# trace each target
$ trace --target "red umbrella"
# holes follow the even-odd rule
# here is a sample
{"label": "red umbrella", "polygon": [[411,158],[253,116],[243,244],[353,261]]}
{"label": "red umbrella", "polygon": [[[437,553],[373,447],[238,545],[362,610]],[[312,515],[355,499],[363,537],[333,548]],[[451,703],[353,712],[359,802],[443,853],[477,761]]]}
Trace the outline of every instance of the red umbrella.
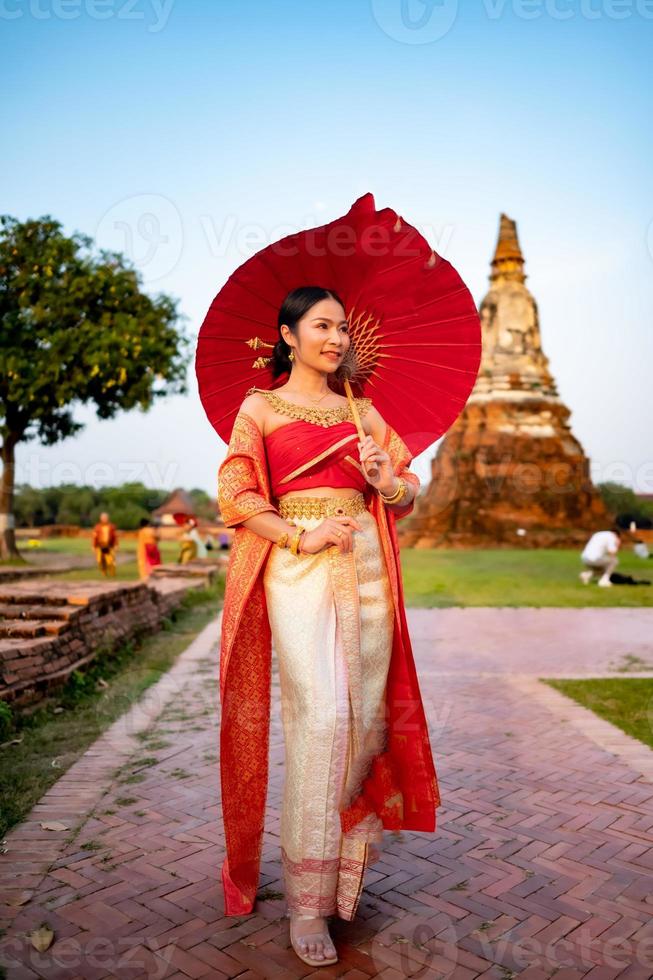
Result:
{"label": "red umbrella", "polygon": [[[480,321],[472,295],[454,267],[432,249],[422,235],[389,207],[376,212],[372,193],[359,197],[346,215],[327,224],[287,236],[259,251],[235,270],[212,302],[200,329],[196,354],[196,368],[200,397],[209,420],[223,440],[228,443],[237,412],[250,386],[275,388],[286,382],[287,374],[274,379],[267,367],[269,352],[278,339],[277,318],[280,305],[289,291],[303,285],[319,285],[336,291],[344,302],[357,369],[350,380],[354,395],[371,397],[377,410],[402,437],[413,455],[419,454],[444,434],[462,411],[476,379],[481,355]],[[329,382],[335,390],[345,394],[345,386],[330,376]]]}

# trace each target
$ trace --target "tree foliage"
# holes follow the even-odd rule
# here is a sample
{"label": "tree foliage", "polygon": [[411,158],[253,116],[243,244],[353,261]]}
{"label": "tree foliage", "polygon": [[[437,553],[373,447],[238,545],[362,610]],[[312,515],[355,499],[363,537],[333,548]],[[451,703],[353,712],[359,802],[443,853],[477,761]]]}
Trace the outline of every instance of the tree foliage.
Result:
{"label": "tree foliage", "polygon": [[607,481],[596,485],[607,508],[615,516],[617,523],[621,526],[627,527],[634,520],[640,528],[648,528],[652,526],[653,512],[653,502],[644,500],[638,496],[631,488],[612,481]]}
{"label": "tree foliage", "polygon": [[73,524],[83,527],[92,527],[97,523],[100,513],[108,511],[113,522],[119,527],[125,529],[137,529],[141,518],[149,518],[152,511],[163,503],[168,496],[168,491],[148,488],[138,481],[120,486],[96,488],[86,485],[80,487],[73,484],[64,484],[39,490],[24,484],[16,487],[15,508],[16,524],[20,527],[35,527],[52,524]]}
{"label": "tree foliage", "polygon": [[94,403],[99,417],[105,420],[131,408],[149,409],[157,397],[186,392],[187,340],[178,330],[176,301],[163,294],[153,298],[141,291],[138,273],[117,253],[102,250],[98,259],[91,254],[92,239],[79,233],[66,238],[59,223],[48,216],[22,223],[6,214],[0,217],[0,356],[4,365],[0,382],[0,434],[5,440],[9,434],[21,440],[35,437],[49,445],[80,430],[83,426],[73,420],[72,406],[76,403]]}
{"label": "tree foliage", "polygon": [[0,507],[4,525],[2,536],[3,554],[16,549],[12,534],[14,450],[17,443],[35,438],[48,446],[79,432],[84,426],[74,418],[74,405],[92,404],[99,418],[108,419],[135,408],[146,411],[161,397],[186,393],[190,342],[177,325],[184,317],[177,311],[177,301],[166,295],[150,296],[142,291],[139,274],[119,253],[103,250],[94,256],[91,237],[78,233],[66,237],[59,222],[48,215],[22,222],[7,214],[0,216],[0,383],[0,434],[3,467]]}

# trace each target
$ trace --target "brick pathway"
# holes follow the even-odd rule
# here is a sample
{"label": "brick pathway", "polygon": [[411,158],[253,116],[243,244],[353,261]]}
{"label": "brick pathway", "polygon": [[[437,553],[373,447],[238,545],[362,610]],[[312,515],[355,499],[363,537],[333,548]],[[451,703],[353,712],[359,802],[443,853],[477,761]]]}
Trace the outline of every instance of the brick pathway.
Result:
{"label": "brick pathway", "polygon": [[[651,656],[652,610],[452,609],[408,612],[443,797],[436,834],[388,834],[383,862],[369,869],[356,922],[336,921],[331,929],[341,958],[337,966],[310,971],[289,947],[279,860],[279,826],[283,755],[276,673],[271,738],[270,789],[260,895],[256,914],[241,918],[223,917],[219,869],[222,857],[217,756],[217,623],[211,624],[139,706],[118,721],[56,784],[8,838],[0,866],[5,932],[0,954],[10,979],[181,978],[342,976],[352,980],[430,977],[555,980],[649,980],[653,975],[652,872],[653,752],[536,679],[540,676],[579,676],[614,673],[621,663],[642,673]],[[57,938],[45,954],[31,948],[24,934],[47,922]],[[43,830],[40,822],[55,820],[80,833],[67,843],[70,831]]]}

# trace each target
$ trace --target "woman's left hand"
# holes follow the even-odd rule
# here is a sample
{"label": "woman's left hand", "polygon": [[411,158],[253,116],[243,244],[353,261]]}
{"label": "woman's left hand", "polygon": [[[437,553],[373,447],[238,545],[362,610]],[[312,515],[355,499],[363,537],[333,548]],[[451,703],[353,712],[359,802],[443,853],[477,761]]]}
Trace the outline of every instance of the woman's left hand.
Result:
{"label": "woman's left hand", "polygon": [[[360,460],[366,480],[377,489],[389,494],[395,488],[396,480],[394,470],[389,455],[374,440],[372,436],[368,434],[363,441],[357,443],[360,455]],[[369,474],[368,469],[378,469],[378,475],[373,479]]]}

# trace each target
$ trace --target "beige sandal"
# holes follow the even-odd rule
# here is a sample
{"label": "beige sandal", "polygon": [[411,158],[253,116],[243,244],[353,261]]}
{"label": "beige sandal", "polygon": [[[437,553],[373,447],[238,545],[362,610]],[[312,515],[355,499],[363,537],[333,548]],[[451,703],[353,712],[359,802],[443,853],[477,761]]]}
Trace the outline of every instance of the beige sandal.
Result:
{"label": "beige sandal", "polygon": [[310,940],[322,939],[323,943],[323,947],[332,946],[335,950],[335,946],[327,930],[295,937],[292,928],[293,921],[300,919],[305,920],[319,918],[318,916],[307,914],[299,914],[287,912],[286,914],[290,920],[290,939],[292,947],[298,957],[305,963],[310,966],[316,967],[334,964],[339,961],[337,954],[333,957],[328,957],[325,950],[323,959],[316,959],[311,957],[307,952],[307,947]]}

